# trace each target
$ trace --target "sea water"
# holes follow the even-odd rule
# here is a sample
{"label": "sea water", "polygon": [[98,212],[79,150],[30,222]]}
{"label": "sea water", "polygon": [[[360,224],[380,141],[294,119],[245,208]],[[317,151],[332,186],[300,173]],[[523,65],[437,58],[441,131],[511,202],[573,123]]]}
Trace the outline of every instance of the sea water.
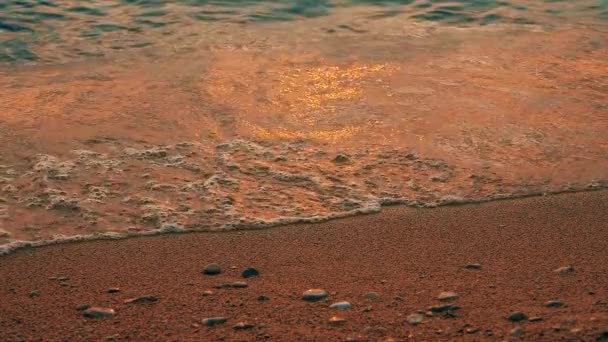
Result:
{"label": "sea water", "polygon": [[112,238],[173,232],[263,228],[285,223],[312,222],[361,213],[378,212],[383,205],[398,204],[423,207],[601,188],[608,186],[608,0],[485,1],[338,0],[7,0],[0,3],[0,255],[21,247],[85,239]]}

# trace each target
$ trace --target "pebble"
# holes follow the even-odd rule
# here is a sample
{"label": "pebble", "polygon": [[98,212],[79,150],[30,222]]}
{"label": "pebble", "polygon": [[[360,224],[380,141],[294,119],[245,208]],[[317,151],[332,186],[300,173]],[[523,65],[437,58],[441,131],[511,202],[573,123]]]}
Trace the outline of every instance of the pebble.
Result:
{"label": "pebble", "polygon": [[346,323],[346,320],[340,317],[336,316],[332,316],[329,320],[328,323],[331,325],[340,325]]}
{"label": "pebble", "polygon": [[257,269],[250,267],[249,267],[242,272],[242,277],[244,278],[248,278],[252,277],[259,276],[259,272]]}
{"label": "pebble", "polygon": [[346,155],[341,153],[337,155],[336,156],[333,160],[334,163],[346,163],[350,161],[350,158]]}
{"label": "pebble", "polygon": [[458,296],[455,292],[449,291],[445,291],[447,292],[441,292],[437,298],[437,300],[444,301],[449,301],[454,300],[458,298]]}
{"label": "pebble", "polygon": [[513,336],[521,336],[523,334],[523,330],[521,328],[517,327],[513,329],[512,329],[510,334]]}
{"label": "pebble", "polygon": [[139,297],[128,299],[124,301],[124,304],[135,304],[144,303],[155,302],[159,300],[158,297],[154,296],[142,296],[140,297]]}
{"label": "pebble", "polygon": [[556,300],[553,300],[545,302],[544,306],[547,307],[551,308],[555,308],[560,307],[564,305],[564,302]]}
{"label": "pebble", "polygon": [[337,302],[330,305],[330,308],[338,310],[344,310],[351,309],[352,307],[351,303],[350,303],[346,301],[341,301],[343,302]]}
{"label": "pebble", "polygon": [[560,274],[569,274],[574,272],[574,268],[570,265],[568,266],[559,267],[553,271]]}
{"label": "pebble", "polygon": [[242,322],[238,322],[233,328],[236,330],[246,330],[254,328],[254,326],[255,325]]}
{"label": "pebble", "polygon": [[532,322],[536,322],[543,321],[543,318],[539,316],[537,316],[529,318],[529,321]]}
{"label": "pebble", "polygon": [[78,305],[76,308],[77,311],[83,311],[88,309],[92,306],[85,304],[81,304],[83,305]]}
{"label": "pebble", "polygon": [[368,299],[374,300],[379,298],[380,296],[379,294],[374,292],[371,292],[364,295],[364,297]]}
{"label": "pebble", "polygon": [[429,307],[428,310],[432,313],[439,313],[449,311],[455,311],[460,309],[460,307],[454,305],[448,304],[450,305],[435,306]]}
{"label": "pebble", "polygon": [[31,292],[30,292],[28,296],[31,298],[40,297],[42,293],[41,292],[40,290],[35,290]]}
{"label": "pebble", "polygon": [[463,267],[466,269],[480,269],[481,267],[481,265],[477,263],[471,263],[473,264],[468,264]]}
{"label": "pebble", "polygon": [[528,317],[525,313],[521,312],[514,312],[508,316],[507,319],[514,322],[518,322],[524,320],[526,320]]}
{"label": "pebble", "polygon": [[116,293],[120,292],[120,289],[118,288],[111,288],[106,291],[108,293]]}
{"label": "pebble", "polygon": [[204,296],[209,296],[213,294],[213,291],[207,290],[206,290],[201,293],[203,297]]}
{"label": "pebble", "polygon": [[406,319],[408,323],[414,326],[422,322],[424,318],[424,315],[420,314],[409,314]]}
{"label": "pebble", "polygon": [[216,275],[221,273],[221,268],[218,264],[214,263],[212,263],[208,265],[203,269],[202,273],[208,275]]}
{"label": "pebble", "polygon": [[321,289],[309,289],[303,293],[303,295],[302,299],[308,301],[317,301],[325,298],[328,296],[327,292]]}
{"label": "pebble", "polygon": [[257,300],[260,301],[267,301],[271,299],[269,297],[264,295],[261,295],[257,297]]}
{"label": "pebble", "polygon": [[115,316],[116,313],[114,309],[108,308],[95,307],[91,307],[83,311],[83,313],[84,317],[91,318],[104,318],[111,317]]}
{"label": "pebble", "polygon": [[234,288],[247,288],[248,286],[248,284],[244,282],[235,282],[230,285]]}
{"label": "pebble", "polygon": [[213,326],[223,324],[227,321],[227,318],[223,317],[210,317],[212,318],[207,318],[202,321],[202,323],[206,326]]}

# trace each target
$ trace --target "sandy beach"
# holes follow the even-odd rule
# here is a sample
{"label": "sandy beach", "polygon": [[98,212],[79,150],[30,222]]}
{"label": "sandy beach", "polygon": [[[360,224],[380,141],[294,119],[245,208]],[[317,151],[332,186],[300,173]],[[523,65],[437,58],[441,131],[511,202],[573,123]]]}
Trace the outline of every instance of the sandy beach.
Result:
{"label": "sandy beach", "polygon": [[[379,214],[265,230],[165,235],[112,241],[84,242],[21,250],[0,259],[0,339],[4,341],[95,341],[99,340],[204,341],[368,341],[491,340],[520,339],[532,341],[578,340],[591,341],[608,339],[608,191],[597,191],[429,209],[387,208]],[[115,309],[114,316],[106,318],[85,318],[82,309],[84,305]],[[313,288],[323,289],[329,296],[313,303],[302,299],[303,291]],[[223,270],[218,276],[201,274],[204,266],[217,262]],[[258,269],[259,276],[243,279],[240,273],[249,266]],[[225,317],[226,323],[206,327],[205,318]],[[457,298],[442,302],[436,298],[444,291],[456,292]],[[337,310],[328,306],[341,300],[351,303],[351,309]],[[513,312],[522,312],[527,318],[515,323],[507,319]],[[236,282],[246,282],[247,288],[226,288]],[[142,296],[141,302],[124,302]],[[470,264],[479,264],[480,268],[464,268]],[[572,269],[555,272],[559,268],[568,266]],[[335,316],[345,321],[329,322]]]}

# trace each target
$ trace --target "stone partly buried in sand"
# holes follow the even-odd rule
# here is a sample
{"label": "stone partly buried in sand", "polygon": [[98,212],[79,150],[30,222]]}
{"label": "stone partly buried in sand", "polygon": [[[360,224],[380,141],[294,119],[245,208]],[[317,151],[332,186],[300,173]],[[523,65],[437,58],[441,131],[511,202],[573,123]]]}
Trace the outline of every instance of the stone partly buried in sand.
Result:
{"label": "stone partly buried in sand", "polygon": [[436,299],[440,301],[450,301],[458,299],[458,295],[455,292],[451,291],[444,291],[446,292],[441,292]]}
{"label": "stone partly buried in sand", "polygon": [[123,302],[125,304],[131,304],[150,303],[155,302],[159,300],[159,298],[155,296],[151,296],[150,295],[146,296],[142,296],[128,299]]}
{"label": "stone partly buried in sand", "polygon": [[346,321],[344,318],[343,318],[336,316],[332,316],[328,321],[329,324],[332,325],[341,325],[347,322]]}
{"label": "stone partly buried in sand", "polygon": [[424,315],[417,313],[416,314],[412,314],[408,315],[406,319],[408,323],[414,326],[422,322],[424,318]]}
{"label": "stone partly buried in sand", "polygon": [[560,267],[554,270],[555,273],[562,274],[569,274],[574,272],[574,270],[573,266],[569,265],[570,266],[566,266]]}
{"label": "stone partly buried in sand", "polygon": [[96,307],[92,307],[83,311],[83,316],[89,318],[108,318],[113,317],[116,315],[116,311],[114,309],[108,308]]}
{"label": "stone partly buried in sand", "polygon": [[207,265],[202,271],[203,274],[208,275],[216,275],[221,273],[221,268],[218,264],[214,263],[210,263],[212,264]]}
{"label": "stone partly buried in sand", "polygon": [[306,301],[317,301],[325,298],[329,295],[328,294],[327,292],[321,289],[309,289],[303,293],[302,299]]}

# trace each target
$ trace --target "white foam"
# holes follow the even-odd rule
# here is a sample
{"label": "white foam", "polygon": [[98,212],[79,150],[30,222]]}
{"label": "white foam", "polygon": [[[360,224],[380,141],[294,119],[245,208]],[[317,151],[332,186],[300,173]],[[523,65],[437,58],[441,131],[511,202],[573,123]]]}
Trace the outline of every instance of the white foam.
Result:
{"label": "white foam", "polygon": [[109,232],[69,236],[57,235],[50,239],[35,241],[10,240],[8,244],[0,245],[0,255],[6,255],[20,249],[83,241],[108,240],[117,240],[132,237],[193,232],[203,232],[264,229],[298,223],[316,223],[363,214],[370,214],[379,212],[383,206],[396,205],[402,205],[413,207],[425,208],[448,205],[480,203],[498,200],[522,198],[522,197],[541,196],[570,192],[592,191],[602,189],[608,189],[608,182],[596,181],[581,187],[568,185],[556,190],[544,191],[530,191],[511,194],[494,194],[489,196],[477,198],[466,198],[450,195],[443,196],[440,201],[426,203],[400,198],[375,198],[366,202],[362,203],[361,207],[350,211],[325,215],[316,215],[305,217],[281,217],[272,220],[252,219],[242,219],[213,227],[185,227],[177,223],[163,223],[160,228],[144,231]]}

